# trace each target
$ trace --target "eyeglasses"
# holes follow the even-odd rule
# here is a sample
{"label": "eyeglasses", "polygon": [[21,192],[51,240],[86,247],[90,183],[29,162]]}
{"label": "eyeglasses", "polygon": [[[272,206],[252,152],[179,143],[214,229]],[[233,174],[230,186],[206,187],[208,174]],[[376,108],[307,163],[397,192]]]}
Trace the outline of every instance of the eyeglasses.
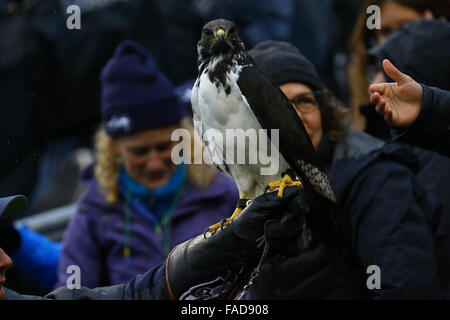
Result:
{"label": "eyeglasses", "polygon": [[311,91],[313,92],[308,92],[302,93],[293,98],[294,99],[289,100],[291,104],[295,107],[296,110],[303,114],[306,114],[311,113],[318,110],[319,108],[319,104],[318,100],[320,100],[320,97],[322,92],[320,91]]}

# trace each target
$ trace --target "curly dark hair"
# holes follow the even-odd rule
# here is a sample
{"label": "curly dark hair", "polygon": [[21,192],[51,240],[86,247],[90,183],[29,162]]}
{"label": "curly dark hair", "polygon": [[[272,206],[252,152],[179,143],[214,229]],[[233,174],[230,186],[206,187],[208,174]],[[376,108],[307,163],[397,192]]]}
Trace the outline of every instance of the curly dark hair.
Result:
{"label": "curly dark hair", "polygon": [[341,101],[339,101],[329,89],[325,88],[320,91],[316,98],[319,102],[319,106],[322,120],[322,128],[324,136],[331,142],[339,142],[345,137],[352,123],[352,118],[350,109],[346,107]]}

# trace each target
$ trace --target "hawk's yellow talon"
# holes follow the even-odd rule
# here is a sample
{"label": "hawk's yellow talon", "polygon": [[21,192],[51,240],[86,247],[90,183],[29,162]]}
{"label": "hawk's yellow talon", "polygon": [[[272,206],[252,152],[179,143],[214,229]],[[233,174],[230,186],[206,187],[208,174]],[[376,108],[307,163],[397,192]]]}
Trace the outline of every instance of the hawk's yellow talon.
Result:
{"label": "hawk's yellow talon", "polygon": [[281,199],[282,198],[284,189],[288,186],[293,186],[300,187],[302,182],[298,181],[293,181],[289,175],[285,174],[281,180],[275,181],[269,183],[268,186],[269,191],[273,191],[274,189],[278,188],[278,195]]}
{"label": "hawk's yellow talon", "polygon": [[[285,174],[281,180],[270,182],[268,186],[269,191],[273,191],[274,189],[278,188],[278,195],[281,199],[283,196],[284,189],[289,186],[293,186],[300,187],[302,182],[298,181],[293,181],[289,175]],[[233,213],[230,217],[225,219],[225,221],[219,222],[209,227],[208,230],[209,232],[213,232],[219,228],[227,225],[232,222],[234,218],[242,212],[243,207],[236,207]],[[240,195],[240,199],[246,199],[247,195],[245,192]],[[251,201],[249,199],[246,203],[247,207]]]}
{"label": "hawk's yellow talon", "polygon": [[[208,230],[211,232],[213,232],[222,226],[225,226],[232,222],[235,217],[240,213],[242,212],[243,208],[237,206],[233,213],[230,217],[225,219],[225,222],[219,222],[209,227]],[[242,193],[240,196],[240,199],[246,199],[247,195],[246,193]],[[248,205],[248,200],[247,203]]]}

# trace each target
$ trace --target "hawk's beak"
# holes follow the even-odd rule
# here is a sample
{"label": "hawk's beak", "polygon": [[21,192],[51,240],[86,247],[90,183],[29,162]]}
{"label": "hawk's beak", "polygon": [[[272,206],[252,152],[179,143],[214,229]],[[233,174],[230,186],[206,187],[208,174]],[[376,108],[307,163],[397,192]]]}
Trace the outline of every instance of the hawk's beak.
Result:
{"label": "hawk's beak", "polygon": [[224,40],[225,36],[225,31],[223,29],[219,29],[216,31],[216,35],[215,40],[220,40],[220,41]]}

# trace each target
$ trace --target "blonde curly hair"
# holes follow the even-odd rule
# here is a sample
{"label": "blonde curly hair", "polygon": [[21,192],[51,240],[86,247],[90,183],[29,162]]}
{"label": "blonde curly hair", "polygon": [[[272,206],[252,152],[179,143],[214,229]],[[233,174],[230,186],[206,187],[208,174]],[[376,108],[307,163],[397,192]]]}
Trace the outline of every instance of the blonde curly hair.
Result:
{"label": "blonde curly hair", "polygon": [[[114,145],[114,138],[108,135],[105,131],[103,127],[100,127],[95,136],[95,148],[97,160],[94,170],[95,176],[100,186],[101,191],[108,203],[115,203],[118,199],[118,180],[120,168],[120,157],[115,150]],[[203,164],[188,164],[188,180],[192,182],[199,188],[203,188],[212,183],[217,173],[217,169],[213,166],[201,163]],[[183,128],[189,131],[191,138],[191,163],[194,163],[193,159],[199,151],[194,149],[194,143],[202,143],[194,140],[199,139],[198,135],[194,132],[194,128],[189,120],[186,118],[179,123],[179,128]],[[201,153],[205,152],[205,148],[202,144]]]}

